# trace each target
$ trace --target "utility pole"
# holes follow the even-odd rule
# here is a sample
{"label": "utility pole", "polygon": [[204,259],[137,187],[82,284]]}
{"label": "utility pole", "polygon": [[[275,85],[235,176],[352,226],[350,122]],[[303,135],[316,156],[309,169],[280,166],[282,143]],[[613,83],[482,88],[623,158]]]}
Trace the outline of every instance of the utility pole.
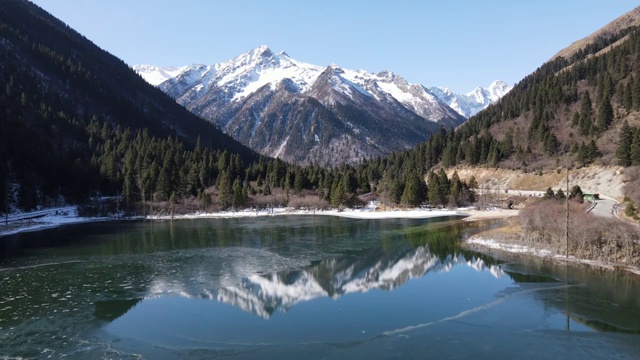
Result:
{"label": "utility pole", "polygon": [[8,225],[9,205],[9,177],[7,176],[5,187],[5,225]]}
{"label": "utility pole", "polygon": [[569,175],[571,164],[570,162],[567,166],[566,173],[566,227],[565,231],[566,249],[565,275],[565,298],[566,320],[566,331],[570,333],[570,315],[569,302],[568,271],[569,263],[568,259],[569,255],[569,199]]}
{"label": "utility pole", "polygon": [[8,160],[6,166],[5,197],[5,225],[8,225],[9,205],[9,192],[10,168],[10,164]]}
{"label": "utility pole", "polygon": [[569,253],[569,166],[567,166],[566,183],[566,230],[565,234],[566,244],[566,257],[568,261]]}
{"label": "utility pole", "polygon": [[117,190],[116,195],[116,214],[118,221],[120,218],[120,203],[119,190]]}
{"label": "utility pole", "polygon": [[569,262],[568,264],[569,250],[569,188],[569,166],[567,166],[566,181],[566,227],[565,231],[566,249],[565,275],[565,298],[566,320],[566,326],[565,330],[569,332],[570,330],[570,318],[569,303],[568,280],[568,270]]}

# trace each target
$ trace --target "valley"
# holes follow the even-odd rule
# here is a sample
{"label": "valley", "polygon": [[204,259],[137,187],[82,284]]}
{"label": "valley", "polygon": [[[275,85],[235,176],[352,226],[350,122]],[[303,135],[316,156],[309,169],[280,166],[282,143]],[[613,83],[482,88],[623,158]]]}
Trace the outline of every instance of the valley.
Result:
{"label": "valley", "polygon": [[[468,4],[466,13],[447,3],[414,3],[403,6],[305,3],[252,6],[235,2],[167,4],[159,3],[80,3],[1,0],[0,5],[0,221],[0,358],[324,358],[500,358],[635,359],[640,351],[640,107],[640,6],[597,29],[595,19],[610,21],[603,13],[621,5],[553,6],[562,24],[540,3]],[[519,55],[558,54],[514,79],[512,68],[524,69]],[[590,34],[558,52],[554,41],[585,23]],[[303,61],[264,45],[241,51],[268,41],[321,65]],[[82,17],[56,17],[61,8]],[[474,88],[466,94],[450,89]]]}

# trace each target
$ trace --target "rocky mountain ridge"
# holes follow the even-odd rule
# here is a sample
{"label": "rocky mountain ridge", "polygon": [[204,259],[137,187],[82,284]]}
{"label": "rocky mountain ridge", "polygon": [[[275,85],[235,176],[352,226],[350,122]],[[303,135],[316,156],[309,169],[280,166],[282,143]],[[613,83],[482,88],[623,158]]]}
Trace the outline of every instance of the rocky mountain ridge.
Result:
{"label": "rocky mountain ridge", "polygon": [[137,65],[133,67],[145,80],[156,86],[193,112],[212,122],[239,141],[263,154],[302,164],[317,163],[324,165],[336,165],[340,163],[354,163],[362,159],[385,155],[395,150],[411,147],[426,140],[429,135],[443,126],[447,128],[457,127],[467,119],[462,114],[472,114],[496,100],[509,89],[502,81],[490,89],[479,88],[466,95],[457,95],[450,92],[436,91],[419,84],[412,84],[393,72],[383,71],[375,74],[364,71],[344,69],[334,64],[323,67],[297,61],[284,52],[275,53],[266,46],[261,46],[231,60],[213,65],[193,65],[177,68],[164,68],[147,65]]}

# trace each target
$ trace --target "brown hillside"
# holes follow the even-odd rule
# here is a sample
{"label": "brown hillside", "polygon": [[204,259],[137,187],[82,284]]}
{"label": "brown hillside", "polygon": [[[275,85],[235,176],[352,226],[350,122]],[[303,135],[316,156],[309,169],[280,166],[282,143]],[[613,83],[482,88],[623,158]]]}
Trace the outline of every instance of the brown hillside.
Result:
{"label": "brown hillside", "polygon": [[[527,172],[516,170],[489,168],[458,167],[446,170],[450,178],[456,170],[460,178],[468,181],[473,175],[481,188],[502,192],[507,191],[528,190],[543,191],[550,187],[556,190],[565,188],[566,174],[565,170],[561,168],[554,170]],[[600,193],[621,200],[623,196],[622,188],[627,179],[626,171],[620,166],[590,166],[578,169],[573,169],[570,174],[570,186],[578,185],[586,192]]]}
{"label": "brown hillside", "polygon": [[640,6],[639,6],[614,20],[604,27],[588,36],[573,43],[553,56],[550,60],[560,57],[569,58],[579,50],[592,43],[599,38],[613,35],[623,29],[633,26],[640,26]]}

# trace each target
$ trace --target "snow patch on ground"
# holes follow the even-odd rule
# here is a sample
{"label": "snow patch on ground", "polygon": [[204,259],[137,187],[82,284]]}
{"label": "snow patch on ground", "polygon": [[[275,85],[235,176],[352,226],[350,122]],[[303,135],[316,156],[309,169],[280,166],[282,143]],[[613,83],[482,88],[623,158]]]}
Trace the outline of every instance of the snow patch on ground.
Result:
{"label": "snow patch on ground", "polygon": [[0,222],[0,236],[10,235],[25,232],[37,231],[65,225],[92,222],[98,222],[103,221],[114,220],[114,218],[108,217],[81,217],[77,215],[77,206],[72,206],[68,207],[60,208],[52,210],[52,214],[39,218],[28,220],[24,220],[11,222],[7,225],[4,225],[4,221]]}
{"label": "snow patch on ground", "polygon": [[[416,209],[379,211],[372,207],[359,208],[361,209],[327,210],[296,210],[289,208],[257,209],[245,209],[238,211],[206,212],[200,212],[170,216],[166,215],[159,216],[153,215],[147,216],[146,219],[153,220],[223,218],[236,218],[287,215],[306,215],[335,216],[344,218],[377,220],[382,219],[424,219],[442,217],[465,217],[474,212],[465,209],[451,210]],[[71,224],[118,220],[113,217],[78,217],[76,205],[62,208],[53,209],[51,214],[41,218],[10,222],[7,227],[4,222],[0,222],[0,236],[10,235],[23,232],[36,231]],[[130,217],[126,220],[142,219],[140,217]]]}
{"label": "snow patch on ground", "polygon": [[[313,215],[334,216],[355,219],[400,219],[404,218],[417,219],[422,219],[440,217],[458,216],[462,217],[468,214],[454,210],[436,210],[418,209],[387,211],[375,211],[366,208],[362,209],[330,210],[295,210],[287,208],[275,208],[273,209],[247,209],[239,211],[229,211],[210,213],[205,212],[181,215],[175,215],[173,219],[223,218],[236,218],[266,216],[291,215]],[[165,215],[161,216],[148,216],[147,219],[162,220],[171,219],[171,216]]]}
{"label": "snow patch on ground", "polygon": [[549,250],[545,249],[536,249],[528,247],[523,245],[506,243],[497,241],[493,239],[490,239],[478,237],[473,237],[467,240],[468,243],[473,244],[479,245],[487,248],[500,250],[512,253],[523,254],[530,254],[545,257],[552,256],[553,252]]}

